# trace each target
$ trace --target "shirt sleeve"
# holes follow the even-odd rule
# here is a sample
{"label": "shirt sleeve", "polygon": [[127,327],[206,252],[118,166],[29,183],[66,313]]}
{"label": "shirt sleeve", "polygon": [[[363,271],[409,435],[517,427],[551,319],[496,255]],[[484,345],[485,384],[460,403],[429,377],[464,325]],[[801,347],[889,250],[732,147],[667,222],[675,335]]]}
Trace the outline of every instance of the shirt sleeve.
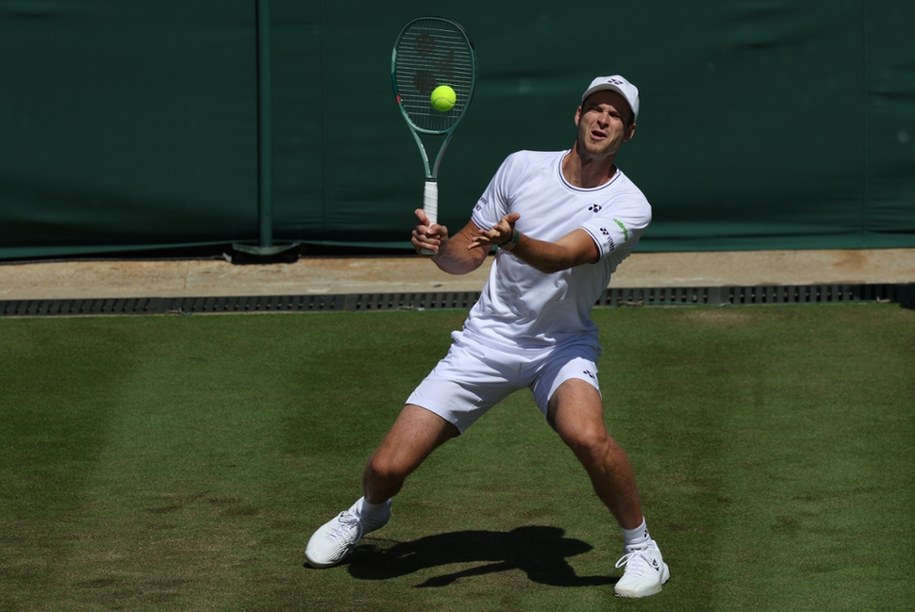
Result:
{"label": "shirt sleeve", "polygon": [[581,226],[588,233],[599,247],[601,258],[619,251],[630,251],[634,248],[643,232],[651,222],[651,207],[642,194],[628,194],[609,202],[603,207],[599,214],[595,215]]}
{"label": "shirt sleeve", "polygon": [[485,190],[476,203],[471,218],[475,225],[482,229],[488,229],[496,225],[501,218],[510,212],[511,203],[509,179],[515,155],[513,154],[504,160],[498,169]]}

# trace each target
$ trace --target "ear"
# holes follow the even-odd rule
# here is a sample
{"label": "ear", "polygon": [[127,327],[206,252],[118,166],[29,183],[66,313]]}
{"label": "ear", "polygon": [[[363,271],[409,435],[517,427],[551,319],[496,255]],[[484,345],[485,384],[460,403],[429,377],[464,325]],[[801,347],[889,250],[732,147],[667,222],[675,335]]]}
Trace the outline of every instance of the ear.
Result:
{"label": "ear", "polygon": [[577,127],[580,121],[581,116],[582,112],[582,107],[578,106],[575,112],[574,118],[574,122],[576,126]]}
{"label": "ear", "polygon": [[629,126],[626,130],[624,135],[623,142],[627,142],[634,138],[636,131],[637,124],[633,123],[633,124]]}

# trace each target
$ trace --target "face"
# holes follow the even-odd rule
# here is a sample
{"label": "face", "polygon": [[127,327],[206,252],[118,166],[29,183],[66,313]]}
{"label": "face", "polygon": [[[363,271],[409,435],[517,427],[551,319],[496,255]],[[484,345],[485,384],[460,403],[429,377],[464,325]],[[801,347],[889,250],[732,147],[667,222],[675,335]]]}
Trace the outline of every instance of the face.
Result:
{"label": "face", "polygon": [[578,127],[578,143],[580,154],[595,159],[610,157],[618,152],[623,142],[632,138],[635,132],[635,128],[630,107],[621,95],[612,91],[599,91],[588,97],[576,111],[575,120]]}

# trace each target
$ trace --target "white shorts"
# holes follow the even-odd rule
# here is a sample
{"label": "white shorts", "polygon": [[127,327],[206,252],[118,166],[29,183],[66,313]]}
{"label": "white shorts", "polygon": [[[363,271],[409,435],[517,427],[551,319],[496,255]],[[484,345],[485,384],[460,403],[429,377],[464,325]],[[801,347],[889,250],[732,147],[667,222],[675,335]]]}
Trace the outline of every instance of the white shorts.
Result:
{"label": "white shorts", "polygon": [[448,353],[416,388],[406,402],[429,410],[453,424],[462,433],[490,408],[516,390],[529,387],[539,409],[546,416],[550,398],[562,383],[571,379],[580,379],[587,382],[600,392],[597,374],[597,349],[586,345],[575,345],[532,354],[510,353],[468,341],[458,332],[453,335],[454,341]]}

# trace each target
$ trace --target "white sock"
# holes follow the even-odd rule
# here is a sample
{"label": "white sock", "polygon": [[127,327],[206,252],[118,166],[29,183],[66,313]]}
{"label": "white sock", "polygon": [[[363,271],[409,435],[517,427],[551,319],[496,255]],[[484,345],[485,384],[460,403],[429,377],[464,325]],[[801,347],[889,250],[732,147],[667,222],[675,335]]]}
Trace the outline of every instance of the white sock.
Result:
{"label": "white sock", "polygon": [[631,529],[622,529],[625,547],[642,544],[650,540],[650,536],[645,519],[643,518],[642,523],[637,528]]}
{"label": "white sock", "polygon": [[359,513],[360,518],[365,519],[379,518],[384,515],[384,508],[387,502],[386,501],[378,504],[373,504],[369,502],[363,497],[361,500],[362,502]]}

